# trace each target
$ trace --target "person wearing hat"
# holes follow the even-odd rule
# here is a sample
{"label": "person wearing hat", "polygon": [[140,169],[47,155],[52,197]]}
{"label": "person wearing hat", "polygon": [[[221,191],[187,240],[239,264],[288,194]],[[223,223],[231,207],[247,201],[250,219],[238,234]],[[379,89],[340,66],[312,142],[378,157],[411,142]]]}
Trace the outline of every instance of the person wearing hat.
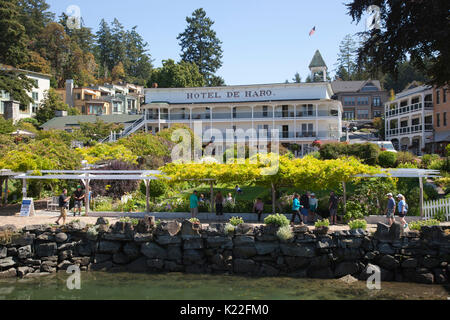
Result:
{"label": "person wearing hat", "polygon": [[318,205],[318,200],[316,197],[315,193],[311,193],[309,201],[310,210],[311,216],[311,220],[312,222],[315,221],[316,209],[317,211]]}
{"label": "person wearing hat", "polygon": [[395,208],[396,204],[392,193],[388,193],[386,196],[388,197],[388,203],[385,212],[388,222],[390,228],[394,222],[395,220]]}
{"label": "person wearing hat", "polygon": [[74,193],[74,201],[75,199],[74,206],[74,216],[76,216],[76,212],[78,208],[78,215],[81,216],[81,212],[83,204],[83,201],[85,197],[85,194],[82,189],[80,185],[79,186],[78,184],[77,189]]}
{"label": "person wearing hat", "polygon": [[406,213],[407,215],[408,206],[406,203],[405,197],[401,194],[398,194],[397,197],[399,201],[398,204],[398,214],[400,218],[400,220],[402,224],[405,229],[409,226],[408,225],[405,219]]}

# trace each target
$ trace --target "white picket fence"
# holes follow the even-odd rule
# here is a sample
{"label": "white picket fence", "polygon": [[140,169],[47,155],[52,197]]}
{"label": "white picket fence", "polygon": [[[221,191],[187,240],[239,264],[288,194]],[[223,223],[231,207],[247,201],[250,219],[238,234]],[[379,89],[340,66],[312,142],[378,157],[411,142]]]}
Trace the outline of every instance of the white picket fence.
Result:
{"label": "white picket fence", "polygon": [[446,198],[448,199],[443,199],[435,200],[424,202],[424,217],[427,219],[432,219],[438,212],[442,210],[445,213],[447,222],[448,221],[450,221],[450,198]]}

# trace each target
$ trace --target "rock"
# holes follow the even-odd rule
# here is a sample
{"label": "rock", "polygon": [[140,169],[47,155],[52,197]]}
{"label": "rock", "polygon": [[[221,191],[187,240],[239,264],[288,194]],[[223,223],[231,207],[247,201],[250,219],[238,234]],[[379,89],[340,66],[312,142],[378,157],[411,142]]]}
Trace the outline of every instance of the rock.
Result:
{"label": "rock", "polygon": [[315,246],[311,245],[303,245],[296,243],[292,244],[280,244],[280,247],[283,254],[288,256],[305,257],[311,257],[315,256]]}
{"label": "rock", "polygon": [[258,255],[265,255],[273,253],[279,250],[279,245],[278,243],[266,242],[261,242],[257,241],[259,242],[255,242],[255,247]]}
{"label": "rock", "polygon": [[107,241],[101,241],[100,240],[98,249],[100,253],[109,253],[113,254],[119,252],[119,251],[121,247],[121,243],[117,242]]}
{"label": "rock", "polygon": [[301,269],[307,267],[310,263],[311,260],[307,258],[301,257],[288,257],[290,256],[286,257],[283,259],[287,262],[286,263],[290,269]]}
{"label": "rock", "polygon": [[316,243],[316,247],[319,249],[325,249],[332,248],[336,247],[336,246],[331,238],[320,238]]}
{"label": "rock", "polygon": [[433,258],[429,256],[425,256],[422,263],[423,267],[430,269],[432,269],[438,267],[440,264],[440,260],[435,258]]}
{"label": "rock", "polygon": [[199,231],[195,229],[194,231],[193,227],[193,223],[192,223],[188,220],[184,220],[182,223],[181,229],[180,232],[181,236],[183,239],[187,236],[195,236],[200,237],[200,235]]}
{"label": "rock", "polygon": [[184,264],[199,264],[204,257],[203,252],[200,250],[185,250],[183,253],[183,260]]}
{"label": "rock", "polygon": [[309,232],[309,229],[307,225],[302,225],[300,226],[294,226],[293,228],[293,232],[296,234],[303,234]]}
{"label": "rock", "polygon": [[400,239],[404,234],[404,229],[399,223],[395,222],[389,229],[389,226],[383,223],[378,223],[377,226],[377,230],[374,235],[374,239],[380,240],[391,241]]}
{"label": "rock", "polygon": [[380,266],[389,270],[393,270],[400,266],[400,264],[393,256],[389,255],[383,255],[379,261]]}
{"label": "rock", "polygon": [[116,264],[126,264],[130,261],[129,257],[125,254],[121,252],[118,252],[113,254],[113,262]]}
{"label": "rock", "polygon": [[235,230],[237,236],[238,235],[253,235],[254,233],[254,229],[253,225],[245,223],[238,225]]}
{"label": "rock", "polygon": [[401,263],[402,268],[416,268],[418,266],[418,262],[417,259],[413,258],[409,258],[405,260]]}
{"label": "rock", "polygon": [[60,261],[67,260],[72,258],[73,254],[72,250],[63,250],[65,251],[61,251],[58,256],[58,260]]}
{"label": "rock", "polygon": [[201,249],[204,247],[202,238],[196,238],[192,239],[188,239],[184,240],[183,245],[183,249],[187,250],[190,249]]}
{"label": "rock", "polygon": [[288,274],[289,277],[296,278],[307,278],[308,276],[308,271],[307,269],[303,269],[301,270],[297,270]]}
{"label": "rock", "polygon": [[154,243],[150,242],[146,243],[141,245],[141,253],[150,259],[157,258],[162,259],[166,259],[167,257],[167,251],[158,245]]}
{"label": "rock", "polygon": [[208,248],[215,248],[232,249],[233,247],[233,242],[231,238],[222,236],[213,236],[211,237],[207,237],[206,240],[206,244]]}
{"label": "rock", "polygon": [[338,280],[343,282],[347,284],[351,284],[359,281],[357,280],[359,279],[357,279],[349,274],[345,276],[342,276],[344,277],[338,279]]}
{"label": "rock", "polygon": [[446,284],[447,282],[447,277],[445,271],[446,270],[436,268],[436,269],[433,270],[434,277],[435,283],[440,284]]}
{"label": "rock", "polygon": [[40,266],[41,264],[41,260],[37,259],[26,259],[24,262],[25,265],[30,266]]}
{"label": "rock", "polygon": [[233,241],[235,247],[244,246],[253,246],[255,245],[255,241],[253,236],[249,236],[239,235],[241,236],[236,236]]}
{"label": "rock", "polygon": [[94,250],[89,242],[81,242],[77,244],[76,249],[76,250],[80,256],[90,256]]}
{"label": "rock", "polygon": [[106,262],[99,263],[95,263],[91,265],[91,269],[94,271],[108,271],[113,268],[113,264],[112,261],[104,261]]}
{"label": "rock", "polygon": [[9,247],[11,248],[7,248],[7,256],[16,257],[17,257],[18,253],[18,251],[16,247]]}
{"label": "rock", "polygon": [[373,265],[375,264],[368,263],[367,265],[361,273],[359,278],[361,279],[359,280],[366,280],[370,277],[374,275],[374,273],[378,272],[380,275],[381,278],[381,268],[377,265]]}
{"label": "rock", "polygon": [[43,233],[38,236],[37,236],[36,240],[38,240],[42,242],[51,242],[55,241],[55,235],[49,232],[44,232],[46,233]]}
{"label": "rock", "polygon": [[333,272],[330,267],[323,268],[319,269],[310,267],[308,270],[308,274],[311,278],[326,279],[330,279],[334,278],[334,276]]}
{"label": "rock", "polygon": [[155,226],[155,218],[152,216],[148,217],[144,218],[146,219],[139,219],[137,226],[135,228],[136,232],[141,233],[151,233]]}
{"label": "rock", "polygon": [[257,253],[255,246],[250,246],[246,247],[240,246],[241,247],[236,247],[233,249],[233,253],[235,257],[245,259],[250,258],[258,254]]}
{"label": "rock", "polygon": [[109,225],[109,221],[105,218],[103,217],[99,217],[97,220],[95,225]]}
{"label": "rock", "polygon": [[49,243],[45,243],[39,244],[36,248],[36,255],[39,257],[43,257],[54,256],[57,252],[57,244],[53,242]]}
{"label": "rock", "polygon": [[159,225],[158,230],[157,232],[162,235],[166,235],[173,236],[178,235],[181,230],[182,224],[177,221],[171,221],[167,222],[163,222]]}
{"label": "rock", "polygon": [[334,273],[334,276],[339,278],[344,276],[357,274],[359,270],[359,267],[357,263],[353,262],[342,262],[337,265],[337,266]]}
{"label": "rock", "polygon": [[55,236],[55,241],[58,243],[62,243],[66,241],[67,241],[68,237],[66,233],[64,233],[60,232],[62,233],[57,233]]}
{"label": "rock", "polygon": [[160,259],[148,259],[147,261],[147,265],[149,268],[161,270],[164,268],[164,260]]}
{"label": "rock", "polygon": [[44,232],[46,230],[47,226],[48,225],[31,225],[29,226],[25,226],[22,230],[25,232],[36,233],[40,232]]}
{"label": "rock", "polygon": [[128,242],[124,245],[123,250],[123,252],[131,259],[133,260],[140,256],[140,250],[139,246],[132,242]]}
{"label": "rock", "polygon": [[182,265],[180,265],[172,261],[165,261],[164,264],[164,270],[168,271],[169,272],[181,272],[184,270],[184,266]]}
{"label": "rock", "polygon": [[73,263],[74,263],[81,266],[88,266],[90,264],[91,260],[91,258],[89,257],[76,257],[72,258]]}
{"label": "rock", "polygon": [[233,268],[235,273],[253,273],[255,270],[256,264],[253,260],[249,259],[234,259],[233,264]]}
{"label": "rock", "polygon": [[260,276],[264,276],[273,277],[278,275],[279,274],[279,270],[274,267],[270,265],[266,264],[263,263],[260,268],[259,273]]}
{"label": "rock", "polygon": [[108,232],[110,231],[110,227],[109,225],[101,224],[96,226],[97,231],[99,234],[103,234]]}
{"label": "rock", "polygon": [[168,246],[167,249],[167,260],[180,261],[181,264],[182,257],[182,252],[180,247],[178,246]]}
{"label": "rock", "polygon": [[134,236],[134,241],[137,242],[141,243],[148,242],[152,241],[153,237],[154,236],[150,233],[136,233]]}
{"label": "rock", "polygon": [[13,238],[12,241],[12,245],[16,246],[20,246],[33,245],[35,238],[36,240],[36,235],[28,232],[26,233],[25,233]]}
{"label": "rock", "polygon": [[34,278],[43,277],[51,275],[51,273],[49,272],[36,272],[32,273],[28,273],[25,277],[24,275],[24,278]]}
{"label": "rock", "polygon": [[16,265],[16,263],[13,258],[14,257],[5,257],[7,258],[0,259],[0,268],[7,268],[12,267]]}
{"label": "rock", "polygon": [[15,277],[17,276],[17,272],[15,268],[11,268],[5,271],[0,272],[0,279],[11,278]]}
{"label": "rock", "polygon": [[68,224],[67,223],[67,228],[72,231],[81,231],[86,228],[86,223],[83,221],[73,221]]}
{"label": "rock", "polygon": [[59,265],[58,263],[58,270],[67,270],[70,266],[74,265],[71,261],[66,260],[62,261]]}
{"label": "rock", "polygon": [[313,230],[314,234],[319,235],[326,235],[328,232],[329,231],[329,227],[325,226],[319,226],[321,227],[317,227]]}
{"label": "rock", "polygon": [[32,256],[32,252],[31,245],[26,245],[28,246],[20,247],[18,250],[18,255],[19,259],[24,259],[31,258]]}
{"label": "rock", "polygon": [[140,257],[127,265],[126,267],[128,272],[146,272],[148,269],[147,262],[147,258],[145,257]]}
{"label": "rock", "polygon": [[391,254],[389,255],[395,254],[395,250],[387,243],[381,243],[378,247],[378,251],[383,254]]}
{"label": "rock", "polygon": [[103,239],[111,241],[128,241],[133,239],[130,234],[124,233],[106,233],[103,235]]}
{"label": "rock", "polygon": [[94,263],[103,263],[103,262],[112,260],[112,255],[110,254],[104,254],[97,253],[94,257]]}
{"label": "rock", "polygon": [[329,255],[322,255],[315,257],[314,257],[309,261],[311,261],[310,266],[313,267],[320,269],[320,268],[324,268],[330,266],[333,259],[331,254],[327,254]]}
{"label": "rock", "polygon": [[196,274],[201,274],[206,272],[206,270],[204,266],[203,265],[195,264],[190,264],[192,265],[187,265],[185,268],[185,273]]}
{"label": "rock", "polygon": [[0,259],[6,258],[7,256],[7,247],[0,247]]}
{"label": "rock", "polygon": [[[181,238],[180,236],[162,235],[157,235],[155,241],[160,245],[179,244],[181,244]],[[200,237],[199,240],[201,240]]]}
{"label": "rock", "polygon": [[31,273],[35,270],[34,269],[30,267],[25,266],[23,267],[18,267],[17,270],[17,275],[20,277],[24,277],[26,274]]}
{"label": "rock", "polygon": [[373,260],[377,257],[377,253],[373,252],[374,251],[369,251],[369,253],[368,251],[364,257],[364,259],[369,260]]}
{"label": "rock", "polygon": [[424,272],[426,273],[416,273],[414,277],[414,281],[419,283],[428,284],[433,284],[434,282],[434,276],[433,274],[429,272]]}

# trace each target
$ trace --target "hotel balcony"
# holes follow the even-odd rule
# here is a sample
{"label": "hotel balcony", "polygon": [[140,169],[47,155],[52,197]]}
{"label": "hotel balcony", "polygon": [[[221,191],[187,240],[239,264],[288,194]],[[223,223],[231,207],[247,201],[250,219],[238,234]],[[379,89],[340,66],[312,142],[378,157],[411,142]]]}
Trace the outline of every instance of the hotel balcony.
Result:
{"label": "hotel balcony", "polygon": [[[406,135],[417,133],[422,133],[423,129],[423,124],[418,124],[420,125],[416,125],[410,126],[391,129],[386,131],[386,136],[388,137],[392,137]],[[433,132],[433,125],[431,124],[425,124],[424,129],[424,131],[428,133]]]}
{"label": "hotel balcony", "polygon": [[385,112],[386,118],[395,117],[399,115],[411,113],[420,111],[424,108],[425,111],[433,111],[433,103],[431,102],[425,102],[424,104],[420,103],[417,103],[406,106],[400,107],[393,109],[389,110]]}
{"label": "hotel balcony", "polygon": [[235,141],[246,141],[266,139],[269,141],[271,140],[288,141],[299,141],[326,140],[340,140],[340,132],[336,131],[330,131],[308,132],[279,131],[277,135],[270,132],[266,134],[258,133],[255,129],[255,136],[245,136],[237,135],[236,133],[232,134],[231,138],[227,136],[226,132],[221,131],[222,137],[219,137],[213,135],[209,135],[207,131],[203,133],[203,142],[220,141],[220,138],[224,141],[234,140]]}

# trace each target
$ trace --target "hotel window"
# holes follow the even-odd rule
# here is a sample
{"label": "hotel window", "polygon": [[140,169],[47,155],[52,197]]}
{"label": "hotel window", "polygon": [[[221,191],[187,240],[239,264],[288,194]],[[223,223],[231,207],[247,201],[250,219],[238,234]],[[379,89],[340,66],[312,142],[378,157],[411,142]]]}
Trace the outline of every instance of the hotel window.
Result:
{"label": "hotel window", "polygon": [[447,125],[447,112],[444,112],[443,115],[443,126],[446,127]]}
{"label": "hotel window", "polygon": [[436,116],[438,117],[436,119],[437,127],[440,127],[440,115],[438,112]]}
{"label": "hotel window", "polygon": [[359,106],[364,105],[368,105],[369,103],[369,97],[358,97],[358,104]]}
{"label": "hotel window", "polygon": [[81,93],[77,93],[76,96],[76,100],[81,100]]}
{"label": "hotel window", "polygon": [[374,118],[381,117],[382,113],[382,112],[378,110],[374,110],[376,111],[373,111],[373,116]]}
{"label": "hotel window", "polygon": [[369,110],[357,110],[358,119],[368,119],[369,115]]}
{"label": "hotel window", "polygon": [[354,111],[344,111],[343,116],[344,119],[355,119],[355,115]]}
{"label": "hotel window", "polygon": [[443,89],[443,98],[442,96],[443,103],[446,103],[447,101],[447,89]]}
{"label": "hotel window", "polygon": [[354,106],[355,104],[355,98],[353,97],[344,97],[344,105],[350,106]]}
{"label": "hotel window", "polygon": [[307,124],[303,123],[305,124],[302,124],[302,136],[305,137],[309,137],[313,135],[314,128],[312,123]]}
{"label": "hotel window", "polygon": [[436,104],[440,104],[440,90],[436,90]]}
{"label": "hotel window", "polygon": [[263,117],[268,117],[268,106],[263,106]]}
{"label": "hotel window", "polygon": [[377,96],[376,96],[372,98],[374,108],[375,107],[380,107],[381,105],[381,98]]}
{"label": "hotel window", "polygon": [[38,101],[39,97],[38,92],[32,92],[32,98],[34,101]]}
{"label": "hotel window", "polygon": [[372,83],[367,83],[361,90],[361,92],[378,91],[378,88]]}
{"label": "hotel window", "polygon": [[[208,107],[206,107],[205,119],[210,119],[211,117],[211,111],[209,110],[212,110]],[[184,113],[184,108],[183,111]]]}
{"label": "hotel window", "polygon": [[37,103],[33,103],[32,106],[32,113],[36,113],[38,108],[38,104]]}

